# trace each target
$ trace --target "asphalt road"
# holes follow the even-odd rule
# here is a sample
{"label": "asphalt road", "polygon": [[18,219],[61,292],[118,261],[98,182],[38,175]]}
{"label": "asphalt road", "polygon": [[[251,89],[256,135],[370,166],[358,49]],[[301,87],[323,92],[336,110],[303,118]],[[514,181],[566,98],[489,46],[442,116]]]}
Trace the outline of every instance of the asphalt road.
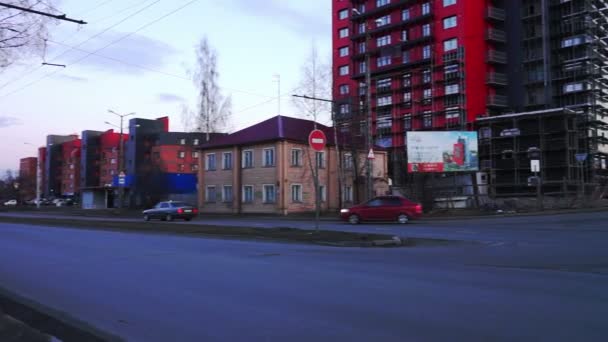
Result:
{"label": "asphalt road", "polygon": [[132,341],[434,341],[457,340],[604,341],[608,335],[608,245],[606,213],[582,215],[425,223],[410,226],[364,225],[355,229],[386,229],[413,232],[427,230],[442,232],[463,230],[460,235],[483,235],[485,242],[432,247],[378,249],[341,248],[184,237],[39,227],[0,223],[0,286]]}

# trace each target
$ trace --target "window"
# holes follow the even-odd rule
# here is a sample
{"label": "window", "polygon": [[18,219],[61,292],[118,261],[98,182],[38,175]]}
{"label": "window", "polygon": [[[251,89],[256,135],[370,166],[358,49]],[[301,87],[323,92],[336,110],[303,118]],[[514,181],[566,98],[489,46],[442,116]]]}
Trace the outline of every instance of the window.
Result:
{"label": "window", "polygon": [[344,187],[343,196],[343,201],[346,202],[352,202],[353,200],[353,190],[352,186],[346,186]]}
{"label": "window", "polygon": [[265,148],[263,151],[264,158],[263,161],[263,166],[268,167],[274,166],[275,164],[275,158],[274,154],[275,150],[274,148]]}
{"label": "window", "polygon": [[302,150],[300,149],[292,149],[291,152],[291,166],[302,166]]}
{"label": "window", "polygon": [[443,0],[443,7],[448,7],[446,6],[454,5],[456,4],[456,0]]}
{"label": "window", "polygon": [[411,130],[412,126],[411,116],[405,116],[403,120],[404,120],[404,129],[407,130]]}
{"label": "window", "polygon": [[216,170],[216,157],[215,153],[211,153],[206,155],[206,166],[205,170],[209,171],[213,171]]}
{"label": "window", "polygon": [[191,164],[191,171],[198,171],[198,164]]}
{"label": "window", "polygon": [[349,67],[348,65],[344,65],[339,67],[339,74],[340,76],[344,76],[349,74]]}
{"label": "window", "polygon": [[410,18],[410,9],[404,9],[402,12],[402,20],[405,21],[409,20]]}
{"label": "window", "polygon": [[222,201],[225,202],[232,202],[233,198],[233,194],[232,187],[231,185],[225,185],[223,186],[222,197]]}
{"label": "window", "polygon": [[561,46],[564,47],[569,47],[579,45],[584,43],[585,42],[589,42],[593,40],[589,37],[582,35],[584,36],[579,36],[567,38],[563,39],[562,42]]}
{"label": "window", "polygon": [[252,203],[254,199],[254,190],[253,186],[249,185],[244,185],[243,188],[242,201],[245,203]]}
{"label": "window", "polygon": [[583,89],[583,83],[568,83],[570,84],[565,84],[563,87],[563,91],[566,93],[580,91],[584,90]]}
{"label": "window", "polygon": [[446,119],[452,119],[459,118],[460,116],[460,109],[457,107],[453,107],[455,108],[447,108],[446,111],[445,115]]}
{"label": "window", "polygon": [[423,99],[430,99],[432,96],[432,90],[429,88],[425,89],[424,88],[423,95]]}
{"label": "window", "polygon": [[222,165],[222,169],[227,170],[231,170],[232,168],[232,152],[224,152],[223,155]]}
{"label": "window", "polygon": [[389,78],[385,78],[387,79],[381,79],[376,82],[376,91],[386,91],[391,89],[391,79]]}
{"label": "window", "polygon": [[207,186],[206,189],[205,198],[206,202],[211,202],[211,203],[216,201],[216,187],[214,186]]}
{"label": "window", "polygon": [[199,157],[199,152],[195,151],[193,153],[192,151],[191,157],[195,159]]}
{"label": "window", "polygon": [[298,184],[292,184],[291,187],[291,196],[292,202],[293,202],[297,203],[302,202],[302,186]]}
{"label": "window", "polygon": [[376,7],[379,7],[387,5],[390,3],[390,0],[376,0]]}
{"label": "window", "polygon": [[339,38],[345,38],[349,36],[349,29],[347,28],[343,28],[339,30]]}
{"label": "window", "polygon": [[366,72],[367,68],[366,70],[366,63],[364,62],[360,62],[359,65],[359,73],[363,73]]}
{"label": "window", "polygon": [[390,96],[386,96],[378,97],[377,102],[377,106],[381,106],[392,105],[392,96],[388,95]]}
{"label": "window", "polygon": [[411,74],[407,73],[409,74],[404,74],[402,78],[402,86],[405,87],[410,87],[411,85]]}
{"label": "window", "polygon": [[178,164],[178,171],[180,172],[184,172],[185,170],[185,165],[183,164]]}
{"label": "window", "polygon": [[382,56],[377,59],[377,66],[380,67],[386,66],[391,64],[392,61],[391,56]]}
{"label": "window", "polygon": [[422,15],[426,15],[430,14],[430,3],[427,2],[427,3],[422,4]]}
{"label": "window", "polygon": [[[110,162],[112,164],[116,164],[116,159],[112,158]],[[179,157],[182,158],[184,157]]]}
{"label": "window", "polygon": [[459,84],[451,84],[445,86],[445,94],[448,95],[457,94],[459,91]]}
{"label": "window", "polygon": [[459,72],[459,65],[457,64],[454,64],[450,65],[446,65],[444,68],[444,72],[446,79],[452,79],[457,77]]}
{"label": "window", "polygon": [[358,26],[358,33],[361,34],[365,33],[366,31],[366,24],[364,23],[360,23]]}
{"label": "window", "polygon": [[349,85],[345,84],[339,86],[339,91],[340,95],[345,95],[349,94]]}
{"label": "window", "polygon": [[376,20],[376,23],[377,27],[381,27],[387,25],[391,23],[391,19],[390,15],[386,15],[386,16],[381,17]]}
{"label": "window", "polygon": [[446,40],[443,42],[443,46],[444,52],[446,52],[451,51],[457,49],[457,44],[458,46],[457,39],[458,38],[454,38]]}
{"label": "window", "polygon": [[431,34],[431,29],[430,24],[424,24],[422,27],[422,36],[425,37],[430,36]]}
{"label": "window", "polygon": [[322,152],[315,152],[315,154],[316,166],[319,168],[325,168],[325,153],[321,151]]}
{"label": "window", "polygon": [[242,156],[242,168],[253,168],[254,164],[253,155],[253,151],[249,150],[245,150],[247,151],[243,151]]}
{"label": "window", "polygon": [[457,26],[457,18],[456,16],[452,16],[443,19],[443,28],[446,29],[453,28]]}
{"label": "window", "polygon": [[349,104],[340,104],[339,109],[339,113],[343,115],[346,115],[350,113],[350,108]]}
{"label": "window", "polygon": [[345,9],[340,11],[339,10],[338,15],[339,19],[342,20],[347,19],[348,17],[349,12],[348,9]]}
{"label": "window", "polygon": [[178,158],[182,159],[185,158],[185,152],[183,151],[179,151],[178,154]]}
{"label": "window", "polygon": [[411,60],[410,55],[410,51],[404,51],[402,55],[403,61],[404,64],[409,63],[410,63]]}
{"label": "window", "polygon": [[411,92],[404,92],[403,95],[403,102],[407,103],[410,102],[411,102],[412,96]]}
{"label": "window", "polygon": [[387,35],[377,38],[377,46],[379,47],[383,46],[388,45],[391,43],[391,37],[390,35]]}
{"label": "window", "polygon": [[321,202],[326,202],[326,186],[322,185],[319,185],[319,197]]}
{"label": "window", "polygon": [[194,139],[193,141],[193,145],[199,145],[199,139]]}
{"label": "window", "polygon": [[427,69],[428,70],[423,70],[422,75],[422,79],[423,83],[430,83],[431,81],[431,71]]}
{"label": "window", "polygon": [[423,47],[422,53],[423,59],[429,59],[431,56],[431,46],[429,45],[427,45]]}
{"label": "window", "polygon": [[432,115],[426,111],[423,113],[425,113],[423,117],[423,126],[424,128],[428,128],[432,127]]}
{"label": "window", "polygon": [[347,46],[343,47],[342,46],[339,50],[339,55],[340,57],[344,57],[349,55],[349,47]]}
{"label": "window", "polygon": [[365,53],[366,49],[366,44],[364,43],[359,43],[358,46],[358,52],[361,53]]}
{"label": "window", "polygon": [[353,159],[352,154],[348,153],[344,155],[343,166],[346,170],[350,170],[353,169]]}
{"label": "window", "polygon": [[401,35],[401,39],[404,43],[405,42],[408,40],[408,30],[403,30]]}
{"label": "window", "polygon": [[263,195],[263,203],[276,203],[276,195],[275,186],[273,185],[263,185],[263,190],[264,188]]}
{"label": "window", "polygon": [[179,140],[180,144],[181,145],[185,145],[186,143],[186,139],[183,138]]}

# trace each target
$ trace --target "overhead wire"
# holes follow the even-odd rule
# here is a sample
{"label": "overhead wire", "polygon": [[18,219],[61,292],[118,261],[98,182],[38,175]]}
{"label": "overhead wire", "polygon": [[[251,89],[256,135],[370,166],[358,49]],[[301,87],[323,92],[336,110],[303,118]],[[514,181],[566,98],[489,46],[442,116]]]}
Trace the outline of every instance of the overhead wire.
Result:
{"label": "overhead wire", "polygon": [[[125,22],[129,19],[144,11],[162,0],[157,0],[153,2],[122,19],[90,37],[67,50],[64,51],[58,55],[50,59],[50,62],[52,62],[66,54],[71,51],[75,48],[79,47],[92,40],[107,32],[117,26]],[[44,67],[41,65],[22,74],[18,77],[14,78],[0,86],[0,90],[15,82],[20,80]],[[141,2],[136,6],[138,6],[150,0],[146,0]],[[74,36],[69,36],[65,41],[70,39]],[[7,95],[0,97],[1,98],[7,96]]]}

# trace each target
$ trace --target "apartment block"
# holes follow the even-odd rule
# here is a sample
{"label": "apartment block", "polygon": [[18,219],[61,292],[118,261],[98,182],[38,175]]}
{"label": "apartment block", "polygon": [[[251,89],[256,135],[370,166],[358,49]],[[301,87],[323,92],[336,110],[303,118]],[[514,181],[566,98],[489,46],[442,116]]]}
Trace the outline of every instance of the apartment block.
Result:
{"label": "apartment block", "polygon": [[[282,116],[277,116],[229,135],[217,139],[211,143],[203,145],[200,149],[198,181],[199,206],[202,212],[231,213],[257,213],[284,214],[315,211],[315,190],[312,167],[319,166],[319,190],[323,211],[335,211],[343,205],[352,205],[358,182],[354,180],[362,175],[355,176],[352,172],[353,160],[350,150],[337,154],[335,145],[331,143],[322,151],[316,153],[307,144],[308,135],[315,127],[315,122]],[[386,153],[379,151],[374,162],[374,169],[375,190],[377,194],[385,194],[388,190],[386,163]],[[324,131],[328,137],[334,135],[331,128],[317,124],[316,127]],[[358,156],[360,165],[365,158],[365,153],[360,152]]]}

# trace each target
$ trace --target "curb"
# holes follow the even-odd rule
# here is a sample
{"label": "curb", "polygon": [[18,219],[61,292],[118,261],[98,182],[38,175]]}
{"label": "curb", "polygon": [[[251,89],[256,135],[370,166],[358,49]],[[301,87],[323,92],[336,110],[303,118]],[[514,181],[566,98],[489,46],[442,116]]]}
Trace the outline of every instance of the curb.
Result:
{"label": "curb", "polygon": [[393,236],[391,240],[376,240],[372,241],[373,246],[399,246],[403,245],[403,243],[400,237],[396,236]]}

